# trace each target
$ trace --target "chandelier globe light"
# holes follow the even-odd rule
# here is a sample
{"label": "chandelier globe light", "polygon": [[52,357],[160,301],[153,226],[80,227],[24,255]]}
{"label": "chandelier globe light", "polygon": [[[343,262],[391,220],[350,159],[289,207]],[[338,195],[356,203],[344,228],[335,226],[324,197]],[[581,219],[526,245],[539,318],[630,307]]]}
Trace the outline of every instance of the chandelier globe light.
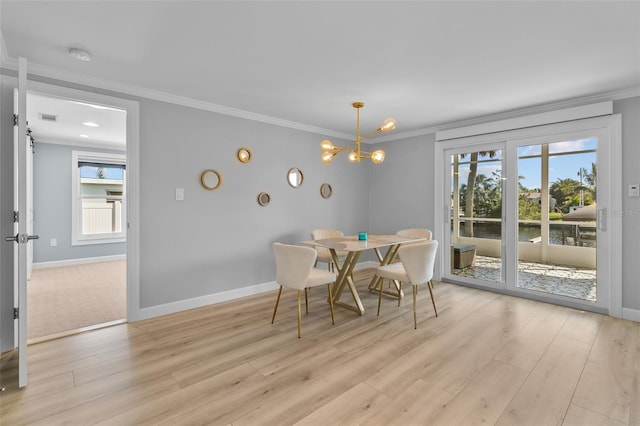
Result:
{"label": "chandelier globe light", "polygon": [[328,140],[321,141],[321,151],[322,149],[321,160],[325,163],[330,163],[337,154],[344,151],[348,151],[348,160],[353,163],[368,158],[375,164],[379,164],[383,162],[385,157],[385,153],[382,149],[369,152],[361,150],[361,142],[366,139],[378,133],[391,131],[395,129],[396,123],[393,118],[388,118],[374,131],[364,136],[360,136],[360,109],[365,106],[363,102],[355,102],[351,105],[356,109],[357,116],[356,129],[356,140],[352,143],[344,147],[337,146]]}

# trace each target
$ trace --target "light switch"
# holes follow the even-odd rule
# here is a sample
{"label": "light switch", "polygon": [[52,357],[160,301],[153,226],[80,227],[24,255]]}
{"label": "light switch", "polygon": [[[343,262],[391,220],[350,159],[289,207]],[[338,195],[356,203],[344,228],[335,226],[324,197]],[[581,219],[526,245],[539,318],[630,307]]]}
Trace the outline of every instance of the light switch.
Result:
{"label": "light switch", "polygon": [[175,200],[180,201],[184,200],[184,188],[176,188],[175,193]]}
{"label": "light switch", "polygon": [[640,184],[630,184],[628,187],[628,196],[631,197],[640,197]]}

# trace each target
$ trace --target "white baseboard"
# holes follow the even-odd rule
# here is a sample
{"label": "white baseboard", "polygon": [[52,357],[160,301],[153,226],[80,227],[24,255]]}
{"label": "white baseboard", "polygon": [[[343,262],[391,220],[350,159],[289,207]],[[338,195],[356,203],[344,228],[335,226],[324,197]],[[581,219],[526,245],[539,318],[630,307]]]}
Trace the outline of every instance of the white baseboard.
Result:
{"label": "white baseboard", "polygon": [[633,309],[627,308],[622,308],[622,318],[625,319],[640,322],[640,310]]}
{"label": "white baseboard", "polygon": [[[277,283],[273,280],[272,282],[264,283],[227,291],[169,303],[140,309],[134,318],[128,318],[129,322],[138,321],[175,313],[214,304],[254,295],[278,289]],[[354,270],[376,267],[380,263],[373,261],[359,263],[355,266]]]}
{"label": "white baseboard", "polygon": [[136,319],[129,319],[130,322],[147,319],[170,314],[214,304],[271,291],[279,287],[274,280],[273,282],[264,283],[251,286],[198,297],[140,309],[139,314]]}
{"label": "white baseboard", "polygon": [[103,262],[119,260],[126,260],[126,254],[121,255],[117,255],[94,257],[86,258],[70,259],[55,261],[33,263],[33,269],[39,269],[57,267],[77,265],[81,264]]}

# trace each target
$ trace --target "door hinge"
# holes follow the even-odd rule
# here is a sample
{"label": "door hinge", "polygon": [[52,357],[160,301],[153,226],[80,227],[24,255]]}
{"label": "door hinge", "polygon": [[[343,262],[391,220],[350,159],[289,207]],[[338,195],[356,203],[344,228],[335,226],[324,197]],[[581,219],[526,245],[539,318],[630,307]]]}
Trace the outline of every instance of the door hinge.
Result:
{"label": "door hinge", "polygon": [[15,307],[14,306],[13,314],[14,320],[17,319],[19,319],[19,308]]}
{"label": "door hinge", "polygon": [[18,223],[19,221],[19,212],[17,211],[13,211],[13,223]]}
{"label": "door hinge", "polygon": [[13,114],[13,124],[14,126],[18,126],[18,122],[19,118],[18,114]]}

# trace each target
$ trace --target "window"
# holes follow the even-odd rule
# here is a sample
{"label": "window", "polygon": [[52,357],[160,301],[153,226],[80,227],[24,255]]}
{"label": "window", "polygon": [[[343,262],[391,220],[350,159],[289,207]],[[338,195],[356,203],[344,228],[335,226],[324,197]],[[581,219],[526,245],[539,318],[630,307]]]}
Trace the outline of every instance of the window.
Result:
{"label": "window", "polygon": [[72,184],[73,188],[72,209],[72,244],[76,245],[109,243],[126,241],[126,209],[125,205],[126,171],[126,159],[124,155],[90,152],[72,151]]}

